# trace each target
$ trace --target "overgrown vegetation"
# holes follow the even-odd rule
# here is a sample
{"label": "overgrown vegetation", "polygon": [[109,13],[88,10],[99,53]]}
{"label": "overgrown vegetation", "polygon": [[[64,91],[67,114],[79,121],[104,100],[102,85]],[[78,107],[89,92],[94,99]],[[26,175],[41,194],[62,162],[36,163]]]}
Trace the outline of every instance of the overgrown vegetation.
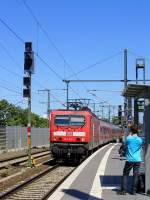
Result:
{"label": "overgrown vegetation", "polygon": [[[22,107],[16,106],[10,103],[6,100],[0,100],[0,125],[9,126],[27,126],[27,123],[28,111],[29,110],[25,109],[20,108]],[[31,113],[31,121],[32,127],[48,127],[48,120],[43,118],[38,115],[34,113]]]}

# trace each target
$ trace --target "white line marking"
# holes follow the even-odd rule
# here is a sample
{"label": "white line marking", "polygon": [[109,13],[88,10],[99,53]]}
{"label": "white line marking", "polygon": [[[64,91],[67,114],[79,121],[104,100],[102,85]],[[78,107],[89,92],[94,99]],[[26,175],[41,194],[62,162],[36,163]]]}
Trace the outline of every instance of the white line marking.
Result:
{"label": "white line marking", "polygon": [[61,200],[61,198],[66,194],[62,191],[65,189],[69,189],[69,188],[71,185],[75,180],[84,168],[93,158],[94,157],[101,151],[105,148],[111,144],[109,144],[105,146],[100,149],[93,154],[84,162],[69,176],[58,188],[48,199],[49,200]]}
{"label": "white line marking", "polygon": [[120,187],[118,186],[107,186],[105,187],[106,186],[102,187],[102,190],[109,190],[120,189]]}
{"label": "white line marking", "polygon": [[90,196],[92,196],[88,199],[91,200],[94,198],[94,197],[98,199],[101,199],[102,195],[102,188],[100,180],[100,176],[103,176],[104,175],[107,161],[110,154],[115,145],[118,145],[116,144],[112,146],[105,154],[101,162],[100,163],[99,167],[96,174],[95,179],[94,179],[92,188],[90,192]]}

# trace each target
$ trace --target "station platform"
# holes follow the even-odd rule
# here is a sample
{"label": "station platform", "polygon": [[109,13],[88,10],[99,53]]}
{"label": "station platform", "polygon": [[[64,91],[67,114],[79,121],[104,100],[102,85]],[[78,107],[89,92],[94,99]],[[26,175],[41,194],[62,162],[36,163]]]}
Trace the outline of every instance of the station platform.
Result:
{"label": "station platform", "polygon": [[143,194],[139,194],[133,195],[129,194],[132,180],[132,174],[128,180],[128,191],[126,195],[118,195],[117,192],[120,188],[121,179],[124,165],[125,159],[120,160],[119,153],[118,155],[118,150],[120,146],[119,144],[108,144],[97,151],[93,154],[74,171],[59,187],[49,198],[49,200],[106,200],[150,200],[150,197]]}

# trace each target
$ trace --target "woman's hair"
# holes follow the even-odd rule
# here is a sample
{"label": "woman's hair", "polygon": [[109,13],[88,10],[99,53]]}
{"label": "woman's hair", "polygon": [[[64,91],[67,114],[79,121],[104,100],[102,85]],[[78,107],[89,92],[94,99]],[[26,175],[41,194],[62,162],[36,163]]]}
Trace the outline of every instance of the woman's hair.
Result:
{"label": "woman's hair", "polygon": [[138,134],[138,129],[136,125],[133,125],[133,127],[132,125],[130,129],[132,134]]}

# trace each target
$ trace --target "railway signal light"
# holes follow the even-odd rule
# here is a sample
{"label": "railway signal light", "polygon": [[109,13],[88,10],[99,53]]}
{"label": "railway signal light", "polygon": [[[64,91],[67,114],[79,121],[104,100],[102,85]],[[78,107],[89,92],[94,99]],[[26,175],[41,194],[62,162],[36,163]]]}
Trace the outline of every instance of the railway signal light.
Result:
{"label": "railway signal light", "polygon": [[28,77],[23,77],[23,84],[25,87],[23,90],[23,97],[26,98],[31,98],[31,76],[26,76]]}
{"label": "railway signal light", "polygon": [[32,51],[32,43],[30,42],[25,42],[25,51],[29,51],[27,52]]}
{"label": "railway signal light", "polygon": [[33,64],[32,53],[33,52],[25,52],[24,55],[24,70],[30,70]]}
{"label": "railway signal light", "polygon": [[30,90],[28,87],[27,89],[23,89],[23,97],[26,98],[30,98],[31,97]]}
{"label": "railway signal light", "polygon": [[34,52],[32,50],[32,43],[30,42],[26,42],[25,45],[24,60],[24,72],[26,75],[27,76],[23,77],[23,84],[25,87],[23,90],[23,97],[26,98],[31,98],[31,75],[34,71]]}
{"label": "railway signal light", "polygon": [[24,71],[25,77],[23,77],[23,87],[24,85],[23,93],[23,97],[28,99],[28,123],[27,136],[28,154],[28,166],[31,167],[32,167],[31,154],[31,75],[33,74],[34,70],[34,52],[32,50],[32,43],[30,42],[26,42],[25,44],[24,61]]}
{"label": "railway signal light", "polygon": [[30,42],[26,42],[25,45],[24,60],[24,72],[34,73],[34,52],[32,50],[32,43]]}
{"label": "railway signal light", "polygon": [[31,77],[23,77],[23,85],[28,87],[29,86],[31,85]]}

